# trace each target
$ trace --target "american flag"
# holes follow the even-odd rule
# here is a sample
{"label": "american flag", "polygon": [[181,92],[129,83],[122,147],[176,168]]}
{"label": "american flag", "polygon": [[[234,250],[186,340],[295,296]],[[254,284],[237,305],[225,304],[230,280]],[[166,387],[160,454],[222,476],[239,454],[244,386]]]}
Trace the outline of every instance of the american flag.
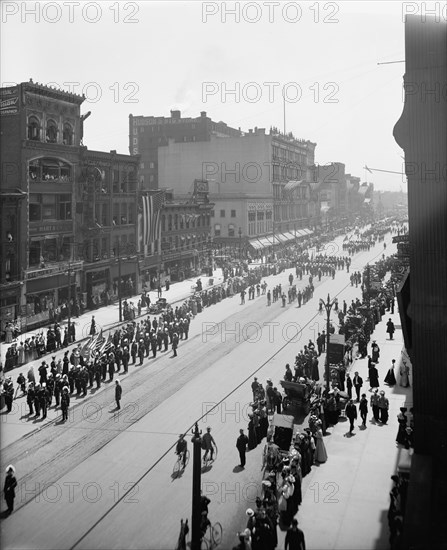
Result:
{"label": "american flag", "polygon": [[82,356],[86,359],[93,358],[97,350],[101,347],[104,342],[104,338],[101,330],[98,334],[91,336],[89,341],[84,345],[81,351]]}
{"label": "american flag", "polygon": [[161,227],[160,222],[160,212],[164,202],[164,192],[163,191],[150,195],[143,195],[142,199],[143,201],[143,244],[148,245],[155,241],[160,239],[160,231]]}
{"label": "american flag", "polygon": [[111,334],[109,334],[108,339],[103,341],[102,345],[98,348],[100,349],[98,350],[100,355],[107,354],[111,348],[113,344],[113,338]]}

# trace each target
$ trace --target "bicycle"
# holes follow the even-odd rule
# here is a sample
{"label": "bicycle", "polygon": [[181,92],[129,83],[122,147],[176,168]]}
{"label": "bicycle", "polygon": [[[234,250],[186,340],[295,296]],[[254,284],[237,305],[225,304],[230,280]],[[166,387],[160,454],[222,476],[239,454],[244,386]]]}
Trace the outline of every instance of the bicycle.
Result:
{"label": "bicycle", "polygon": [[[223,532],[222,525],[218,522],[212,525],[210,523],[209,528],[205,534],[202,538],[201,543],[201,550],[212,550],[218,546],[219,546],[222,541]],[[209,531],[209,538],[206,536]]]}
{"label": "bicycle", "polygon": [[217,447],[214,446],[213,458],[210,457],[210,451],[207,452],[206,457],[204,455],[203,460],[203,467],[205,468],[209,466],[209,464],[210,464],[215,461],[217,457],[218,451]]}
{"label": "bicycle", "polygon": [[183,464],[183,453],[178,453],[177,455],[177,459],[174,465],[173,471],[173,475],[174,477],[179,475],[186,467],[189,462],[190,457],[190,453],[189,450],[186,450],[185,455],[185,460]]}

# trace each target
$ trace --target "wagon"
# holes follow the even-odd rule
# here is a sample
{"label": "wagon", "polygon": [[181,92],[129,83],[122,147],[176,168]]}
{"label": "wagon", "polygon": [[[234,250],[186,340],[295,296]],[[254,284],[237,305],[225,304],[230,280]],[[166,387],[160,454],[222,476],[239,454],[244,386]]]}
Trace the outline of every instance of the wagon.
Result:
{"label": "wagon", "polygon": [[286,396],[283,400],[283,409],[285,413],[296,414],[303,413],[308,414],[310,407],[310,398],[311,392],[307,384],[285,381],[281,381],[281,384],[284,389]]}
{"label": "wagon", "polygon": [[159,298],[156,303],[151,305],[149,309],[149,313],[154,314],[158,314],[165,310],[168,306],[166,298]]}
{"label": "wagon", "polygon": [[275,444],[279,447],[280,452],[287,452],[289,451],[293,435],[294,427],[294,416],[282,414],[274,413],[271,423],[271,427],[273,427],[273,440]]}

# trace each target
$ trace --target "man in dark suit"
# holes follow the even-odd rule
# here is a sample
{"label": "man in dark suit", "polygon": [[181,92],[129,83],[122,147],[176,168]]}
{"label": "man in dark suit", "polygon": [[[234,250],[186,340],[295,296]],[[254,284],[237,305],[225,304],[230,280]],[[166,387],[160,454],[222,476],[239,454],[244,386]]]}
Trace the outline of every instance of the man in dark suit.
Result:
{"label": "man in dark suit", "polygon": [[355,373],[354,377],[352,381],[355,388],[357,399],[356,401],[359,402],[360,400],[360,391],[363,384],[363,379],[360,377],[358,372],[355,372]]}
{"label": "man in dark suit", "polygon": [[240,458],[240,467],[244,468],[246,463],[246,451],[248,443],[248,437],[244,434],[244,430],[240,428],[240,434],[238,438],[237,439],[236,446],[238,450]]}

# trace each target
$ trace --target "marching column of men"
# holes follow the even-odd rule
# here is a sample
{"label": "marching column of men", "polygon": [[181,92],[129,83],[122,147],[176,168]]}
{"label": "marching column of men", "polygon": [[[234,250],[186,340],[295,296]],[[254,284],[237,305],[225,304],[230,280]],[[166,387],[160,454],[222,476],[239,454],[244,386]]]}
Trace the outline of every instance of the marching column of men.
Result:
{"label": "marching column of men", "polygon": [[[96,389],[100,388],[102,383],[113,380],[116,373],[128,374],[130,364],[137,365],[137,356],[140,364],[152,354],[152,358],[157,358],[157,352],[165,352],[172,346],[173,356],[177,356],[179,340],[188,340],[190,324],[193,317],[189,303],[185,302],[181,307],[171,308],[157,318],[128,323],[125,327],[118,329],[105,340],[98,340],[98,349],[95,349],[94,340],[90,343],[93,347],[81,348],[81,344],[70,351],[65,351],[63,358],[56,361],[54,355],[49,365],[43,360],[35,375],[34,366],[30,366],[26,377],[21,372],[17,380],[18,388],[26,398],[30,416],[46,418],[48,409],[54,403],[55,408],[61,407],[64,421],[68,418],[68,410],[70,402],[70,395],[87,396],[88,390],[93,388],[96,382]],[[7,407],[7,412],[11,412],[14,395],[14,384],[10,375],[3,384],[3,393]]]}

